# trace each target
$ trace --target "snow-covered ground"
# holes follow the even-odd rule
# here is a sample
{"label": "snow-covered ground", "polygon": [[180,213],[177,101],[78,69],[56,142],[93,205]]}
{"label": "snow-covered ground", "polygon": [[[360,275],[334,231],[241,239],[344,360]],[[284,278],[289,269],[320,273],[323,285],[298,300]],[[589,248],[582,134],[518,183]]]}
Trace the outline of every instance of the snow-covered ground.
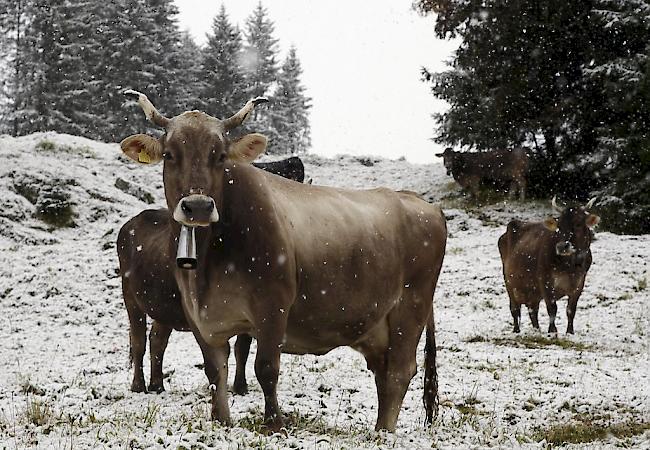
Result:
{"label": "snow-covered ground", "polygon": [[[369,157],[305,158],[307,176],[315,183],[360,188],[380,185],[416,191],[432,201],[442,201],[448,220],[449,235],[446,258],[436,294],[436,315],[441,411],[432,431],[423,426],[422,369],[413,380],[403,405],[396,434],[374,433],[377,405],[374,382],[361,356],[350,349],[338,349],[322,357],[283,355],[279,388],[280,404],[294,422],[286,436],[255,433],[262,419],[263,399],[249,360],[249,395],[230,399],[235,426],[227,429],[209,421],[209,400],[200,351],[189,333],[173,333],[165,359],[165,394],[136,394],[129,391],[131,376],[128,360],[128,322],[121,295],[115,244],[117,231],[126,220],[147,207],[164,206],[161,167],[141,167],[124,161],[117,144],[103,144],[76,137],[47,133],[17,138],[0,136],[0,448],[408,448],[547,447],[543,438],[563,425],[575,425],[572,429],[619,431],[625,426],[647,430],[628,438],[606,433],[605,439],[569,447],[603,447],[650,448],[650,364],[649,360],[650,236],[619,236],[601,231],[592,245],[594,260],[576,315],[576,335],[565,337],[564,301],[558,313],[558,340],[532,330],[524,310],[522,336],[513,335],[496,242],[510,217],[541,218],[550,211],[541,203],[502,203],[479,209],[466,204],[440,164],[418,165]],[[77,227],[53,230],[33,216],[42,186],[54,184],[71,195]],[[543,306],[539,318],[543,329],[549,324]]]}

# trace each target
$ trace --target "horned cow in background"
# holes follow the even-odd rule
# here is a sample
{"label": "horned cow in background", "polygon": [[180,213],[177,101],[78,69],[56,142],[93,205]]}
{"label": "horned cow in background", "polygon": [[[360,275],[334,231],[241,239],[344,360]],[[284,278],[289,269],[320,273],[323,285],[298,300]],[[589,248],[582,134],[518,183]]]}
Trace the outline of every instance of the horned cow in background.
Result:
{"label": "horned cow in background", "polygon": [[578,301],[584,286],[586,275],[592,263],[592,256],[590,248],[592,237],[592,228],[598,224],[600,217],[589,212],[595,201],[595,197],[584,206],[567,207],[563,209],[558,207],[554,196],[552,203],[554,210],[559,214],[559,218],[550,217],[542,222],[524,222],[514,219],[508,224],[506,232],[499,238],[498,245],[502,261],[505,284],[510,300],[510,309],[514,323],[514,332],[520,332],[520,306],[526,304],[533,327],[539,329],[538,316],[539,302],[544,299],[549,316],[549,333],[557,332],[555,321],[558,299],[568,295],[567,314],[567,333],[574,333],[574,319]]}

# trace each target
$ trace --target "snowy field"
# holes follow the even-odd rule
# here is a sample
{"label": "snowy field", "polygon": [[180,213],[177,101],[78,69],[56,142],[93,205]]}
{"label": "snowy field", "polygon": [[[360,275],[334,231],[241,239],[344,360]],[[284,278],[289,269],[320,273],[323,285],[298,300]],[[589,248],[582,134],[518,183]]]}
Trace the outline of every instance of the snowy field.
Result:
{"label": "snowy field", "polygon": [[[650,448],[650,287],[650,236],[619,236],[599,231],[592,247],[594,262],[578,307],[575,336],[566,337],[565,301],[560,301],[557,338],[532,330],[524,309],[522,335],[514,336],[496,243],[509,218],[542,218],[551,211],[544,203],[499,203],[480,209],[468,206],[440,165],[413,165],[406,162],[344,156],[332,159],[310,156],[305,159],[307,177],[320,184],[360,188],[380,185],[416,191],[432,201],[441,201],[448,219],[447,253],[435,298],[441,411],[432,431],[424,427],[421,366],[405,398],[395,434],[373,432],[377,406],[374,381],[361,356],[350,349],[338,349],[322,357],[283,355],[279,387],[279,403],[292,420],[286,436],[257,434],[263,413],[263,396],[248,362],[249,395],[230,398],[234,426],[227,429],[209,421],[209,398],[199,350],[190,333],[172,333],[165,360],[165,394],[132,394],[128,352],[128,321],[121,294],[115,243],[117,231],[124,222],[145,208],[164,206],[161,167],[140,167],[121,158],[118,146],[54,133],[0,139],[0,448],[194,448],[467,448],[500,447],[546,448],[548,440],[557,442],[560,433],[594,435],[584,444],[568,444],[572,448]],[[70,193],[76,227],[52,230],[34,216],[35,206],[48,191],[44,186]],[[539,318],[543,331],[549,324],[543,305]],[[231,355],[231,381],[234,374],[234,359]]]}

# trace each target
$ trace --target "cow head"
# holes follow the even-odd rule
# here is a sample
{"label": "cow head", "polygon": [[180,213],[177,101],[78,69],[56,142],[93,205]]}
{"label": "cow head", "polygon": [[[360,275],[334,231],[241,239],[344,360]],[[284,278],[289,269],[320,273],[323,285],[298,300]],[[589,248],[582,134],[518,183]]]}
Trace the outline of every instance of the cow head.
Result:
{"label": "cow head", "polygon": [[446,169],[447,173],[447,175],[451,176],[452,174],[452,169],[454,158],[456,154],[457,153],[452,150],[453,149],[449,147],[445,149],[443,153],[437,153],[436,156],[438,157],[442,157],[443,159],[443,163]]}
{"label": "cow head", "polygon": [[238,112],[226,120],[221,120],[199,111],[189,111],[169,119],[161,115],[145,95],[135,91],[129,90],[123,93],[136,99],[151,122],[165,129],[165,134],[158,139],[145,134],[139,134],[128,137],[121,142],[122,151],[130,158],[142,164],[151,164],[163,161],[163,179],[168,207],[176,221],[187,226],[207,226],[219,220],[219,212],[222,202],[224,177],[229,164],[238,163],[250,163],[265,151],[267,138],[259,133],[249,134],[232,141],[227,136],[227,132],[240,125],[259,103],[267,102],[266,98],[258,98],[250,101]]}
{"label": "cow head", "polygon": [[596,198],[592,199],[584,206],[567,207],[563,209],[557,206],[555,196],[552,200],[552,205],[555,211],[559,214],[559,218],[550,217],[545,220],[544,224],[549,230],[554,231],[556,237],[555,252],[557,256],[571,258],[577,266],[582,266],[590,250],[590,246],[593,234],[592,229],[600,222],[600,217],[587,211],[593,206]]}

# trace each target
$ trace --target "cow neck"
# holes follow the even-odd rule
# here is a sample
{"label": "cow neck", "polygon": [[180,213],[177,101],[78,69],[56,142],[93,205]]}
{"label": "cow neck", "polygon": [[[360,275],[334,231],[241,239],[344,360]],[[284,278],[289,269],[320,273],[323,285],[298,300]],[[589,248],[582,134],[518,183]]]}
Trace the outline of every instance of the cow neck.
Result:
{"label": "cow neck", "polygon": [[[215,200],[219,214],[219,222],[204,228],[200,227],[196,229],[197,262],[199,267],[207,267],[224,258],[237,259],[244,255],[267,255],[271,250],[269,246],[274,242],[272,238],[277,235],[275,211],[269,200],[269,194],[263,174],[247,164],[233,164],[225,174],[221,188],[221,198]],[[181,227],[174,221],[172,243],[175,256]]]}
{"label": "cow neck", "polygon": [[248,164],[234,164],[226,174],[224,178],[222,205],[223,214],[222,219],[223,232],[220,243],[226,252],[237,259],[241,256],[249,257],[253,256],[260,257],[268,256],[271,252],[271,248],[279,243],[278,219],[271,198],[271,192],[268,186],[265,173]]}

